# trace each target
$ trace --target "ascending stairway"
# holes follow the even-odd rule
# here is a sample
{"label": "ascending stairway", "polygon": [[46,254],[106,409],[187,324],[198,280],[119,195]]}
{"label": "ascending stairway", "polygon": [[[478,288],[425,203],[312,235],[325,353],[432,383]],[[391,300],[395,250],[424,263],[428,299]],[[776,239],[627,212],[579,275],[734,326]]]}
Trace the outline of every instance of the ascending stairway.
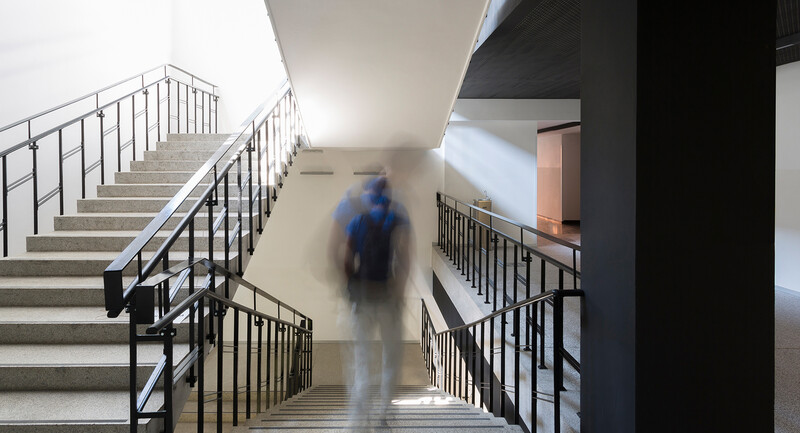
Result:
{"label": "ascending stairway", "polygon": [[[385,425],[377,420],[377,408],[368,412],[375,417],[356,420],[348,420],[348,390],[347,386],[329,385],[322,385],[314,387],[283,404],[252,420],[245,426],[234,428],[232,433],[274,433],[290,431],[341,432],[371,431],[382,432],[401,431],[405,433],[428,433],[523,432],[519,426],[508,425],[505,421],[481,410],[436,388],[421,386],[400,386],[388,411]],[[377,388],[370,391],[377,396]]]}
{"label": "ascending stairway", "polygon": [[[55,232],[27,237],[27,252],[0,260],[0,432],[127,432],[129,415],[129,383],[128,314],[109,320],[104,311],[102,271],[138,234],[206,160],[217,150],[228,135],[169,135],[167,142],[159,142],[155,151],[145,152],[144,161],[131,161],[131,172],[115,173],[115,184],[98,186],[96,198],[79,200],[76,214],[55,217]],[[139,389],[144,384],[161,354],[161,345],[139,348]],[[146,250],[152,254],[187,210],[182,207]],[[207,227],[207,213],[197,215],[196,249],[202,251],[208,248],[207,234],[198,228]],[[188,239],[185,234],[171,250],[170,259],[176,262],[188,256]],[[179,362],[187,350],[187,333],[179,330],[175,350],[175,363]],[[220,252],[224,241],[221,229],[215,240],[215,250]],[[154,395],[147,408],[160,406],[160,395]],[[140,431],[153,431],[156,424],[140,424]],[[129,266],[124,284],[128,283],[136,268]],[[193,193],[196,198],[205,188],[205,184]],[[250,230],[245,218],[244,228]]]}

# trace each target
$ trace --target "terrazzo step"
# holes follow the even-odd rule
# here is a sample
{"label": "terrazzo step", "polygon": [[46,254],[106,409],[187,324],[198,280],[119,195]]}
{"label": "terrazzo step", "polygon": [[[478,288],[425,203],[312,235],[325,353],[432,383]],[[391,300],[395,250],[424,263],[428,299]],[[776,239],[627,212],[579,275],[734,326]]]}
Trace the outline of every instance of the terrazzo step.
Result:
{"label": "terrazzo step", "polygon": [[[102,276],[93,276],[89,277],[79,276],[40,276],[38,277],[0,277],[0,306],[7,307],[18,306],[22,307],[71,306],[86,306],[103,307],[105,302],[103,280]],[[176,296],[174,303],[182,301],[188,294],[189,281],[187,279],[182,288]],[[195,287],[202,287],[205,283],[205,276],[195,277]],[[122,286],[126,287],[132,282],[132,277],[124,277]],[[221,285],[223,280],[218,278],[217,285]]]}
{"label": "terrazzo step", "polygon": [[290,430],[348,432],[355,428],[369,431],[438,432],[448,433],[485,432],[523,432],[519,426],[509,426],[504,419],[495,417],[435,388],[421,387],[411,387],[399,388],[393,397],[393,402],[386,411],[385,424],[379,423],[379,391],[375,388],[370,388],[366,416],[356,419],[350,418],[349,393],[346,388],[335,386],[323,386],[310,389],[282,405],[272,408],[262,417],[256,417],[248,423],[246,427],[237,428],[232,432],[283,432]]}
{"label": "terrazzo step", "polygon": [[[116,212],[122,213],[127,212],[153,212],[158,213],[169,203],[172,197],[133,197],[123,198],[105,198],[83,199],[78,199],[77,209],[77,213]],[[196,204],[196,200],[189,200],[182,203],[177,210],[179,212],[187,212]],[[238,197],[229,197],[229,203],[232,209],[239,204]],[[249,205],[249,199],[245,197],[242,201],[243,209],[247,209]],[[257,207],[257,202],[253,204]],[[222,204],[222,200],[220,200],[220,205]]]}
{"label": "terrazzo step", "polygon": [[[76,276],[101,275],[111,262],[116,259],[119,253],[111,252],[99,252],[93,251],[79,252],[71,251],[67,252],[53,251],[51,252],[28,252],[15,256],[0,259],[0,275],[9,276]],[[188,252],[170,252],[170,263],[176,263],[188,259]],[[137,271],[136,263],[132,263],[123,270],[123,275],[130,276],[135,275]],[[195,275],[204,275],[208,270],[204,267],[198,265],[195,269]],[[237,251],[230,251],[230,258],[233,269],[238,255]],[[142,257],[144,263],[152,257],[152,253],[144,252]]]}
{"label": "terrazzo step", "polygon": [[171,133],[167,135],[167,141],[172,142],[216,142],[223,143],[232,134],[228,133],[215,133],[213,134],[209,133],[205,134],[197,133]]}
{"label": "terrazzo step", "polygon": [[224,141],[161,141],[156,143],[155,149],[158,151],[183,151],[187,150],[210,151],[214,152],[220,148]]}
{"label": "terrazzo step", "polygon": [[[129,433],[129,403],[130,397],[128,391],[21,391],[0,393],[0,433]],[[155,433],[161,430],[162,423],[158,420],[144,419],[139,422],[137,433]],[[145,409],[149,411],[159,409],[163,404],[163,394],[155,390]]]}
{"label": "terrazzo step", "polygon": [[173,160],[182,161],[208,161],[214,154],[219,147],[213,150],[201,150],[197,149],[179,150],[167,150],[145,151],[143,154],[143,161],[169,161]]}
{"label": "terrazzo step", "polygon": [[[156,171],[195,171],[195,172],[203,166],[208,159],[202,161],[198,160],[170,160],[166,161],[162,160],[156,161],[130,161],[130,170],[134,172],[139,171],[151,172]],[[221,161],[220,169],[224,165]]]}
{"label": "terrazzo step", "polygon": [[[78,251],[94,251],[121,252],[139,235],[140,231],[96,231],[59,231],[27,237],[27,251],[36,252],[57,251],[61,252]],[[159,231],[145,247],[144,251],[156,251],[170,235],[171,231]],[[194,250],[207,251],[209,246],[208,231],[195,230]],[[189,234],[187,230],[176,240],[171,248],[176,251],[189,251]],[[214,235],[214,251],[223,251],[225,246],[225,236],[222,228]],[[249,235],[249,230],[243,230],[242,236],[246,242]]]}
{"label": "terrazzo step", "polygon": [[[64,391],[95,390],[126,390],[130,386],[129,377],[129,344],[74,344],[39,345],[31,344],[6,344],[0,352],[0,392],[19,391],[38,391],[53,390]],[[163,344],[142,344],[137,349],[137,383],[140,388],[144,386],[163,353]],[[173,366],[177,366],[188,353],[188,344],[177,344],[173,350]],[[163,382],[159,381],[157,386],[162,386]]]}
{"label": "terrazzo step", "polygon": [[[115,184],[184,184],[190,180],[196,171],[177,170],[175,171],[154,171],[124,172],[115,172],[114,175]],[[213,174],[209,174],[204,177],[203,183],[210,183],[214,178]]]}
{"label": "terrazzo step", "polygon": [[[99,185],[97,188],[97,198],[129,197],[174,197],[183,187],[185,183],[180,183],[170,184],[165,182],[157,184],[150,184],[146,183],[138,184]],[[229,184],[228,190],[229,198],[239,197],[239,188],[234,177]],[[202,183],[190,193],[189,197],[199,197],[207,190],[210,185],[209,183]],[[217,194],[223,198],[224,190],[223,180],[217,188]],[[249,185],[245,184],[242,193],[243,197],[247,197],[249,193]],[[255,184],[253,190],[257,188]]]}
{"label": "terrazzo step", "polygon": [[[85,230],[90,231],[94,230],[107,231],[111,230],[132,231],[141,231],[159,214],[155,212],[143,212],[115,213],[100,212],[71,215],[55,216],[54,225],[56,231],[78,231]],[[194,222],[196,230],[207,229],[209,220],[207,212],[201,211],[195,215]],[[177,212],[162,226],[162,230],[173,230],[187,214],[182,212]],[[243,228],[249,230],[250,224],[248,212],[250,210],[245,208],[242,221]],[[234,213],[229,216],[229,226],[231,230],[237,223],[237,215]],[[216,221],[219,210],[215,210],[212,220]],[[257,217],[256,209],[254,209],[254,223]],[[266,215],[262,215],[262,221],[266,223]],[[266,206],[262,206],[262,210],[266,211]]]}
{"label": "terrazzo step", "polygon": [[[127,344],[129,340],[129,319],[126,313],[116,318],[108,318],[103,307],[0,307],[0,344]],[[186,323],[176,324],[177,334],[174,340],[177,343],[188,343],[188,319]],[[137,325],[138,332],[143,334],[148,325]]]}

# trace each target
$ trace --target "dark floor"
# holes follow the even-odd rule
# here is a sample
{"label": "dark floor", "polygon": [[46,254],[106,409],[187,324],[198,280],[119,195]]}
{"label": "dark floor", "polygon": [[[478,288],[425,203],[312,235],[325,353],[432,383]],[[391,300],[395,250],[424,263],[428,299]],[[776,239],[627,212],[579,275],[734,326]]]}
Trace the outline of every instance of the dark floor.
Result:
{"label": "dark floor", "polygon": [[[776,286],[775,293],[775,427],[775,433],[795,433],[800,432],[800,292],[795,291]],[[538,230],[580,246],[580,222],[561,222],[542,217],[537,217]],[[561,247],[549,241],[540,240],[539,245],[549,248]]]}

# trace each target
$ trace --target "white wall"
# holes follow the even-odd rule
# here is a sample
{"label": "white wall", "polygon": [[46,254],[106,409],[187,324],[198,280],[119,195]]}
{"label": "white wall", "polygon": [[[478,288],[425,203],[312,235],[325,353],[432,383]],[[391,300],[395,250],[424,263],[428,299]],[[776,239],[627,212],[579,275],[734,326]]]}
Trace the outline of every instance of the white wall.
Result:
{"label": "white wall", "polygon": [[482,197],[485,189],[492,200],[493,211],[532,227],[536,227],[537,203],[537,135],[538,121],[561,120],[565,121],[580,120],[580,100],[500,100],[458,99],[444,138],[445,160],[445,192],[463,201],[469,202],[473,199]]}
{"label": "white wall", "polygon": [[[120,0],[112,2],[97,0],[37,0],[33,1],[3,2],[0,8],[0,94],[4,95],[0,108],[0,127],[40,112],[167,62],[170,58],[172,11],[159,0]],[[12,255],[24,251],[24,237],[32,232],[32,182],[27,183],[9,193],[9,232]],[[38,159],[39,197],[57,187],[57,134],[39,142]],[[80,162],[78,157],[73,157],[65,162],[65,212],[74,212],[80,192]],[[95,101],[91,99],[84,103],[32,123],[31,132],[34,136],[68,120],[95,109]],[[31,151],[22,150],[8,157],[9,183],[31,171]],[[100,126],[95,116],[87,121],[87,165],[100,157],[96,136]],[[58,199],[54,198],[40,208],[40,232],[50,232],[53,226],[53,215],[58,214]],[[27,127],[23,125],[0,134],[0,150],[9,148],[28,138]],[[64,131],[64,151],[72,149],[80,143],[80,127],[73,127]],[[130,83],[112,97],[101,98],[100,103],[104,104],[140,86],[140,81]],[[99,180],[99,169],[87,176],[87,196],[94,196],[94,186]],[[116,166],[116,155],[107,155],[107,179]]]}
{"label": "white wall", "polygon": [[[343,283],[333,268],[325,249],[332,223],[331,214],[348,187],[363,181],[366,177],[353,175],[353,171],[368,169],[376,161],[390,167],[392,184],[403,194],[400,199],[408,209],[415,236],[415,267],[407,292],[404,320],[404,338],[408,340],[419,338],[420,298],[431,291],[431,245],[436,239],[436,217],[435,192],[442,189],[442,163],[440,150],[413,150],[392,152],[370,151],[346,151],[325,149],[324,153],[301,152],[286,181],[275,209],[244,275],[246,279],[314,318],[315,341],[332,340],[350,340],[349,304],[340,296]],[[301,170],[333,171],[334,175],[300,175]],[[252,301],[241,299],[246,306]]]}
{"label": "white wall", "polygon": [[558,130],[538,135],[539,145],[537,151],[537,174],[538,182],[537,189],[538,215],[559,221],[575,221],[580,220],[580,133],[558,134]]}
{"label": "white wall", "polygon": [[562,140],[562,204],[563,210],[562,215],[564,220],[572,221],[576,221],[580,220],[580,133],[572,133],[570,134],[564,134]]}
{"label": "white wall", "polygon": [[541,216],[559,221],[562,221],[562,154],[562,135],[557,135],[543,135],[538,137],[537,160],[537,213]]}
{"label": "white wall", "polygon": [[776,68],[776,193],[775,250],[775,284],[796,291],[800,291],[800,219],[800,122],[796,121],[800,118],[800,61]]}
{"label": "white wall", "polygon": [[[97,0],[36,0],[28,2],[4,2],[0,8],[0,88],[4,103],[0,105],[0,127],[50,108],[165,63],[171,63],[219,86],[219,132],[227,132],[239,125],[285,76],[263,0],[209,1],[116,0],[112,2]],[[24,237],[32,233],[32,186],[30,181],[9,194],[11,254],[24,252]],[[57,135],[38,142],[39,197],[57,186]],[[94,110],[96,101],[91,99],[33,122],[31,134],[36,135],[61,123]],[[65,212],[74,212],[80,193],[80,162],[77,156],[65,162]],[[99,120],[93,116],[86,121],[87,166],[99,158]],[[30,171],[30,151],[20,151],[9,157],[8,181],[12,182]],[[58,201],[55,197],[40,208],[40,233],[52,231],[54,217],[58,212]],[[28,138],[26,125],[0,133],[0,150],[6,149]],[[112,182],[116,169],[115,136],[106,141],[106,180]],[[139,88],[142,82],[137,79],[100,99],[101,105]],[[80,130],[78,125],[64,130],[64,151],[72,149],[80,143]],[[87,175],[87,197],[93,197],[100,178],[99,169]],[[140,122],[141,131],[137,129],[137,153],[143,151],[142,139],[144,124]],[[105,128],[115,121],[116,110],[107,110]],[[130,138],[130,127],[124,123],[121,128],[123,142]],[[121,117],[128,120],[131,109],[126,101],[122,106]],[[159,71],[146,77],[146,83],[161,77]],[[142,109],[143,97],[138,94],[137,111]],[[155,91],[149,96],[151,109],[155,101]],[[155,115],[151,113],[149,121],[153,124]]]}
{"label": "white wall", "polygon": [[[169,62],[172,12],[161,0],[119,0],[111,2],[100,0],[34,0],[30,1],[5,1],[0,8],[0,87],[4,103],[0,105],[0,125],[5,125],[161,64]],[[3,142],[0,146],[8,148],[8,142]]]}
{"label": "white wall", "polygon": [[219,86],[219,132],[230,132],[252,112],[285,77],[285,72],[263,0],[173,0],[172,55],[171,60],[174,64]]}

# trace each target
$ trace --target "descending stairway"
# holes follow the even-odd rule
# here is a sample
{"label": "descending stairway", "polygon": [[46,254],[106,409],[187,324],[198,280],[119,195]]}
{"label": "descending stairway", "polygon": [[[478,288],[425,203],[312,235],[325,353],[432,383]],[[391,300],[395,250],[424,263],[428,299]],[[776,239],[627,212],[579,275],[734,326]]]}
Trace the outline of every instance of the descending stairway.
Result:
{"label": "descending stairway", "polygon": [[[55,232],[27,237],[27,252],[0,260],[0,432],[129,432],[129,383],[128,314],[109,320],[104,309],[102,271],[137,235],[195,172],[219,147],[228,135],[170,134],[166,142],[157,142],[157,150],[145,152],[143,161],[131,161],[131,172],[115,173],[115,184],[97,186],[97,198],[79,200],[76,214],[55,217]],[[161,355],[161,345],[140,346],[138,379],[140,390]],[[146,250],[152,254],[187,210],[181,207]],[[207,232],[198,230],[208,224],[207,213],[197,215],[196,249],[208,249]],[[171,250],[170,259],[176,262],[188,256],[188,239],[185,234]],[[176,365],[187,352],[187,332],[182,332],[179,325],[175,351]],[[145,420],[140,425],[139,431],[156,431],[158,423]],[[222,251],[224,239],[221,229],[215,237],[215,251]],[[154,395],[147,407],[154,410],[161,405],[160,395]],[[135,271],[135,266],[128,266],[126,285]],[[193,194],[197,197],[208,185],[201,185]],[[235,252],[231,251],[232,269],[236,270]],[[250,225],[245,217],[243,224],[247,236]],[[234,185],[229,194],[234,197]]]}
{"label": "descending stairway", "polygon": [[[504,419],[495,417],[436,388],[423,386],[399,386],[392,404],[388,411],[385,425],[375,418],[352,420],[348,419],[348,387],[338,385],[321,385],[314,387],[283,404],[272,409],[262,416],[254,418],[247,425],[232,429],[232,433],[274,433],[290,431],[339,432],[373,431],[380,432],[401,431],[411,433],[462,433],[485,432],[523,432],[519,426],[508,425]],[[372,416],[377,416],[377,409],[367,412]],[[377,395],[377,388],[370,391]]]}

